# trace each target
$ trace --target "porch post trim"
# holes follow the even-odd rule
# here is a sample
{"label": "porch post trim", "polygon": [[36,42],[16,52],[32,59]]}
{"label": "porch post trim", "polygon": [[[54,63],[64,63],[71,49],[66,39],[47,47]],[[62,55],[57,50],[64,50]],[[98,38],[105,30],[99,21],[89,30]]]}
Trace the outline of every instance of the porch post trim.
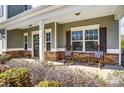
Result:
{"label": "porch post trim", "polygon": [[57,23],[55,21],[55,51],[57,48]]}
{"label": "porch post trim", "polygon": [[5,36],[4,34],[5,38],[2,38],[2,50],[1,51],[3,55],[3,52],[7,52],[7,29],[5,29]]}
{"label": "porch post trim", "polygon": [[121,21],[119,19],[119,65],[121,65]]}
{"label": "porch post trim", "polygon": [[44,24],[42,20],[39,22],[39,59],[42,61],[44,61]]}

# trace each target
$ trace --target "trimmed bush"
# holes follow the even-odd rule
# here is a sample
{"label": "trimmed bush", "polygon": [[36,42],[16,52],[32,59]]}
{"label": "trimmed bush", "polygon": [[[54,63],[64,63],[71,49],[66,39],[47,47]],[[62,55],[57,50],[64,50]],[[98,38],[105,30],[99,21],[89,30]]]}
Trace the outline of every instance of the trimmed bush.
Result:
{"label": "trimmed bush", "polygon": [[9,69],[9,66],[8,65],[0,64],[0,73],[1,73]]}
{"label": "trimmed bush", "polygon": [[62,87],[64,85],[62,83],[55,81],[41,81],[38,85],[38,87]]}
{"label": "trimmed bush", "polygon": [[11,58],[11,56],[7,54],[2,54],[4,55],[0,55],[0,63],[3,64],[7,61],[9,61]]}
{"label": "trimmed bush", "polygon": [[30,78],[28,69],[24,68],[11,68],[10,70],[6,70],[6,71],[0,74],[0,86],[3,87],[27,87],[32,86]]}

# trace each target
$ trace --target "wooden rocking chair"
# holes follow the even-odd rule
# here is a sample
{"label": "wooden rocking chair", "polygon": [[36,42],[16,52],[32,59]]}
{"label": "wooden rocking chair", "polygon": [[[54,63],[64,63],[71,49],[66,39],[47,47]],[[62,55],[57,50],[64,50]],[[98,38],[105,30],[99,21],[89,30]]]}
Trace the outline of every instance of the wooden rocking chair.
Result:
{"label": "wooden rocking chair", "polygon": [[98,51],[95,51],[93,55],[89,57],[89,61],[97,62],[98,63],[98,67],[101,68],[105,65],[103,64],[104,62],[104,53],[105,55],[103,46],[98,45],[96,46],[97,50]]}
{"label": "wooden rocking chair", "polygon": [[64,63],[65,63],[69,62],[73,60],[73,56],[71,46],[65,46],[65,50],[64,57],[63,56]]}

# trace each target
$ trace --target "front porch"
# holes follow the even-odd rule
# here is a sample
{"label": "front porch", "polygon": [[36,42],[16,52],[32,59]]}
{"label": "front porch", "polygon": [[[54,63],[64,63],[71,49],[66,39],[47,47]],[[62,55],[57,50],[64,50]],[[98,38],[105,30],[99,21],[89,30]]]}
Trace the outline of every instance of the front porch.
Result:
{"label": "front porch", "polygon": [[[73,49],[73,59],[77,61],[88,62],[88,58],[90,54],[91,56],[95,50],[96,43],[97,44],[104,44],[106,48],[106,56],[110,56],[115,59],[117,59],[117,61],[116,62],[112,61],[109,63],[113,64],[117,64],[118,62],[119,56],[118,47],[119,49],[118,38],[119,35],[118,30],[118,21],[116,20],[114,20],[114,16],[113,15],[109,15],[111,16],[108,16],[96,18],[86,20],[82,20],[68,23],[61,24],[56,22],[47,24],[45,24],[44,28],[44,60],[51,61],[56,61],[63,60],[63,58],[66,44],[67,45],[72,45]],[[24,29],[20,29],[12,30],[8,31],[7,38],[8,36],[8,52],[5,52],[12,55],[14,56],[12,57],[27,57],[25,56],[34,57],[39,57],[40,52],[39,51],[39,27],[37,26],[38,27],[33,27]],[[88,29],[98,29],[98,31],[99,35],[95,36],[97,37],[96,40],[84,41],[84,38],[82,41],[76,40],[73,42],[72,38],[72,36],[71,36],[73,32],[75,33],[80,30],[81,26],[83,31],[83,27],[91,27]],[[104,30],[100,30],[104,28],[105,28],[105,31],[105,33],[102,33]],[[78,43],[82,43],[82,45],[80,46],[76,44]],[[15,37],[17,37],[19,38],[15,40]],[[78,37],[73,37],[74,38],[80,38]],[[11,48],[14,49],[12,52]],[[104,34],[104,36],[99,33]],[[19,50],[14,50],[17,48]],[[77,30],[72,30],[75,29]],[[87,36],[82,36],[85,37]],[[106,39],[101,39],[104,38]],[[99,25],[98,23],[99,21]],[[116,39],[116,43],[115,41]],[[87,43],[88,41],[88,45]]]}
{"label": "front porch", "polygon": [[[27,56],[32,57],[36,57],[43,61],[45,60],[50,61],[56,61],[63,60],[63,56],[65,51],[65,46],[67,45],[71,45],[72,47],[74,60],[79,60],[83,62],[87,61],[86,57],[93,54],[95,50],[95,46],[98,44],[104,45],[105,47],[106,57],[112,56],[110,57],[113,59],[117,59],[115,63],[115,61],[111,61],[108,63],[115,64],[120,64],[120,48],[119,29],[119,19],[115,19],[116,14],[115,13],[117,6],[85,6],[87,7],[79,6],[71,6],[71,9],[70,7],[59,10],[58,14],[52,16],[52,13],[48,13],[49,17],[43,20],[26,20],[30,22],[29,23],[23,24],[22,23],[14,26],[9,26],[7,32],[7,48],[5,52],[4,53],[10,54],[14,57],[25,57]],[[40,19],[42,19],[41,16]],[[97,13],[100,12],[99,14]]]}

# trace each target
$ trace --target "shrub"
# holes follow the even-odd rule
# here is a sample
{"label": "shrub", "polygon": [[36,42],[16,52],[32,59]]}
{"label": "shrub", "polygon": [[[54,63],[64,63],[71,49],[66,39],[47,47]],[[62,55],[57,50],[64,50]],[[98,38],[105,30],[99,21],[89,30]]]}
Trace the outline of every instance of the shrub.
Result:
{"label": "shrub", "polygon": [[27,87],[32,86],[31,81],[29,75],[28,69],[24,68],[11,68],[10,70],[6,70],[6,71],[0,74],[0,86],[9,87]]}
{"label": "shrub", "polygon": [[4,55],[0,55],[0,63],[3,64],[7,61],[9,61],[11,58],[11,56],[7,54],[2,54]]}
{"label": "shrub", "polygon": [[61,66],[50,64],[50,65],[46,63],[38,62],[33,61],[35,62],[33,62],[25,61],[21,59],[16,60],[14,59],[13,59],[6,63],[11,67],[25,67],[29,68],[31,76],[32,81],[34,85],[39,85],[37,84],[41,81],[53,81],[62,82],[64,87],[85,87],[89,86],[87,87],[96,86],[94,87],[99,86],[106,86],[106,82],[100,77],[94,73],[94,74],[90,72],[82,70],[82,69],[77,68],[73,67],[75,68],[68,66]]}
{"label": "shrub", "polygon": [[7,65],[9,65],[11,68],[20,67],[28,68],[30,73],[33,84],[33,85],[37,85],[37,82],[38,84],[41,80],[45,80],[45,78],[47,74],[46,74],[48,71],[50,67],[51,69],[50,65],[48,69],[48,65],[40,62],[35,61],[37,62],[34,61],[34,62],[21,59],[13,59],[9,61],[8,60]]}
{"label": "shrub", "polygon": [[7,65],[0,64],[0,73],[5,71],[9,69],[9,66]]}
{"label": "shrub", "polygon": [[62,83],[55,81],[41,81],[38,85],[38,87],[62,87],[64,85]]}

